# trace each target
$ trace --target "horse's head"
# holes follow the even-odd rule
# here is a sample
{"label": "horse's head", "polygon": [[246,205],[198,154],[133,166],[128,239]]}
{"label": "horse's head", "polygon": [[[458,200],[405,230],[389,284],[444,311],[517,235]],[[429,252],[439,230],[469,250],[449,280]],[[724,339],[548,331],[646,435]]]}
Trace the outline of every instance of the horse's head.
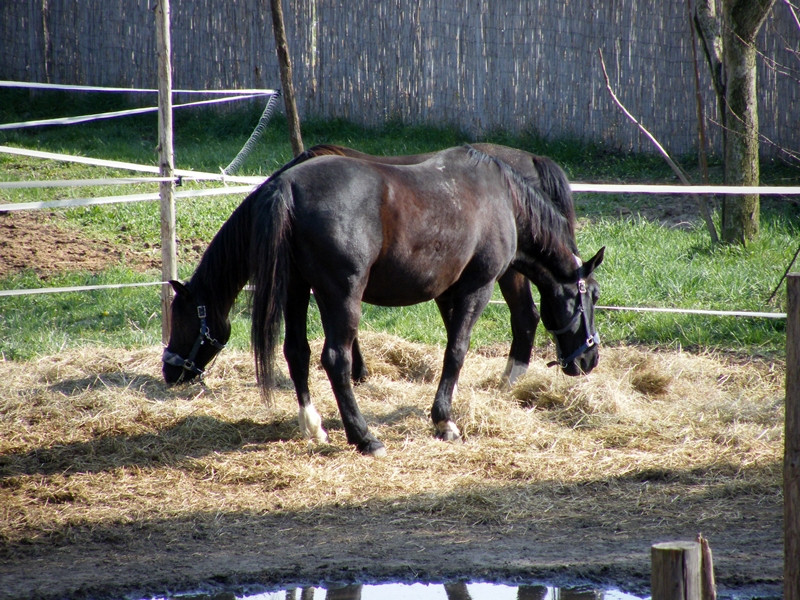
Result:
{"label": "horse's head", "polygon": [[554,336],[557,352],[557,360],[551,366],[559,365],[565,374],[573,376],[588,373],[597,365],[599,337],[594,324],[594,306],[599,296],[599,287],[592,274],[603,260],[605,247],[598,251],[596,255],[584,263],[575,257],[576,268],[570,281],[561,282],[549,277],[549,293],[541,295],[540,305],[542,321],[547,330]]}
{"label": "horse's head", "polygon": [[228,319],[215,316],[217,311],[209,310],[202,299],[195,294],[186,286],[176,281],[170,281],[175,293],[171,308],[171,321],[169,342],[163,353],[162,360],[163,364],[162,371],[165,381],[169,385],[190,381],[203,374],[205,368],[224,346],[230,336],[231,327]]}

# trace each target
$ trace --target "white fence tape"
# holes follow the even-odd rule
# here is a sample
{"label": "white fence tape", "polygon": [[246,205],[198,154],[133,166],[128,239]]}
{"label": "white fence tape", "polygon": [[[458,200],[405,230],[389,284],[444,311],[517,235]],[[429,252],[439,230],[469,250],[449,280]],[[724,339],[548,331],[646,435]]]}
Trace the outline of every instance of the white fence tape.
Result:
{"label": "white fence tape", "polygon": [[0,181],[0,189],[19,189],[42,188],[65,187],[82,187],[105,186],[122,185],[144,183],[157,183],[167,181],[178,181],[174,178],[158,177],[123,177],[119,178],[91,179],[49,180],[5,181]]}
{"label": "white fence tape", "polygon": [[655,307],[628,307],[606,306],[597,305],[595,308],[601,310],[642,312],[663,313],[686,314],[712,316],[727,316],[753,318],[784,319],[787,317],[787,313],[771,312],[728,311],[697,309],[663,308]]}
{"label": "white fence tape", "polygon": [[[752,318],[786,319],[787,313],[771,312],[727,311],[649,307],[621,307],[596,305],[596,310],[645,312],[729,317]],[[105,290],[163,285],[169,282],[152,282],[121,284],[109,284],[82,286],[22,289],[10,290],[0,290],[0,297],[10,297],[42,294],[71,293],[88,291]],[[505,301],[493,300],[489,304],[505,305]],[[252,291],[252,286],[245,286],[244,291]]]}
{"label": "white fence tape", "polygon": [[[79,124],[99,120],[157,112],[159,107],[143,107],[138,108],[85,115],[12,123],[0,124],[0,130],[9,130],[45,126]],[[251,95],[240,95],[173,105],[173,109],[191,107],[230,102],[245,99],[260,97],[265,94],[253,94]]]}
{"label": "white fence tape", "polygon": [[[10,154],[38,158],[120,169],[141,172],[159,174],[159,168],[154,165],[144,165],[133,163],[100,159],[64,154],[33,150],[0,145],[0,152]],[[177,177],[196,180],[212,180],[235,183],[248,184],[260,184],[267,178],[262,176],[227,176],[220,173],[213,173],[176,169],[174,172]]]}
{"label": "white fence tape", "polygon": [[577,183],[571,183],[571,188],[574,193],[588,192],[607,193],[667,194],[708,194],[741,195],[757,193],[764,195],[800,195],[800,186],[760,186],[756,187],[742,186],[707,185],[693,185],[621,184]]}
{"label": "white fence tape", "polygon": [[[746,194],[757,193],[765,195],[800,195],[800,186],[761,186],[757,187],[737,186],[704,186],[623,184],[578,183],[573,181],[571,188],[574,193],[609,193],[668,194]],[[159,173],[158,167],[153,165],[141,165],[133,163],[114,161],[32,150],[7,146],[0,146],[0,152],[37,158],[63,161],[143,172]],[[214,180],[233,183],[260,184],[268,178],[261,176],[226,176],[222,174],[177,169],[174,173],[179,177],[198,180]],[[16,186],[20,182],[10,182]]]}
{"label": "white fence tape", "polygon": [[[160,194],[155,192],[120,196],[111,196],[91,198],[80,198],[50,201],[19,203],[11,203],[0,205],[0,212],[8,211],[41,210],[60,208],[82,207],[120,203],[132,203],[150,201],[156,201],[160,199]],[[235,186],[210,189],[183,191],[173,193],[176,199],[195,197],[203,197],[240,194],[246,194],[253,190],[253,186]]]}
{"label": "white fence tape", "polygon": [[42,294],[65,293],[90,291],[99,290],[129,288],[162,285],[168,282],[146,282],[142,283],[116,284],[109,284],[67,287],[38,288],[9,290],[0,290],[0,297],[19,296]]}
{"label": "white fence tape", "polygon": [[[733,311],[725,311],[702,309],[692,309],[649,307],[625,307],[596,305],[595,309],[600,310],[617,311],[662,313],[695,315],[704,316],[718,316],[731,317],[754,318],[783,319],[787,317],[787,313],[775,312]],[[491,300],[489,304],[506,305],[505,301],[497,300]]]}
{"label": "white fence tape", "polygon": [[[0,87],[15,88],[40,89],[59,91],[109,92],[126,93],[158,93],[159,90],[154,88],[127,88],[72,85],[10,81],[6,80],[0,80]],[[239,89],[217,90],[196,90],[174,89],[173,94],[194,94],[213,95],[217,94],[228,95],[249,95],[254,94],[258,95],[277,94],[279,90],[271,89]]]}

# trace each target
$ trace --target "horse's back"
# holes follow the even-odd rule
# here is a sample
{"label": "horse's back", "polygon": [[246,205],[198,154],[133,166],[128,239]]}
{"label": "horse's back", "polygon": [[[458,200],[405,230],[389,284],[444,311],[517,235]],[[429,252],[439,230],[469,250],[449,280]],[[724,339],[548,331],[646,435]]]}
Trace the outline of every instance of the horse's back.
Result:
{"label": "horse's back", "polygon": [[387,305],[410,304],[435,298],[460,279],[471,263],[479,263],[492,280],[506,268],[516,246],[516,230],[506,181],[494,163],[477,158],[469,148],[454,148],[434,155],[422,163],[406,166],[391,165],[338,156],[323,156],[307,161],[282,174],[289,181],[293,196],[295,232],[294,252],[298,266],[306,279],[317,281],[338,270],[348,275],[349,281],[363,286],[362,296],[368,302]]}
{"label": "horse's back", "polygon": [[[568,219],[574,222],[575,218],[574,208],[568,178],[560,166],[548,157],[534,154],[520,149],[493,143],[473,143],[472,147],[487,155],[503,161],[531,184],[541,189]],[[295,159],[290,166],[314,157],[329,155],[343,156],[360,159],[368,162],[395,165],[413,165],[422,163],[436,156],[438,152],[418,154],[389,156],[367,154],[348,147],[328,144],[321,144],[308,149],[302,158]]]}

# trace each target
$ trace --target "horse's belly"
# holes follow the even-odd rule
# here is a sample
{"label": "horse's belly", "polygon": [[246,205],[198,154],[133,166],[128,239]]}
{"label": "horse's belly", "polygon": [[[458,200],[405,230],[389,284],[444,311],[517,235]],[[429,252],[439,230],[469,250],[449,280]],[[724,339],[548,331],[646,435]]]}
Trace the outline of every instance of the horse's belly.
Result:
{"label": "horse's belly", "polygon": [[376,263],[371,270],[362,298],[365,302],[383,306],[404,306],[424,302],[438,297],[457,281],[464,267],[462,261],[454,260],[443,262],[427,260],[409,264],[403,262],[388,264]]}

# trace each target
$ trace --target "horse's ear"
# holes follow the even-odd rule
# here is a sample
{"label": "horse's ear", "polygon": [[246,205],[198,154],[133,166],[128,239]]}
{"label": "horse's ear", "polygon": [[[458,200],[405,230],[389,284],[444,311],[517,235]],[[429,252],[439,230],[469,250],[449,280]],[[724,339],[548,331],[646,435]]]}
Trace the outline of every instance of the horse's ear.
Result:
{"label": "horse's ear", "polygon": [[175,280],[170,280],[169,283],[172,287],[175,293],[179,295],[182,295],[188,298],[191,295],[190,292],[186,286],[180,282]]}
{"label": "horse's ear", "polygon": [[587,277],[602,263],[604,258],[605,246],[603,246],[593,257],[584,263],[582,268],[585,277]]}

